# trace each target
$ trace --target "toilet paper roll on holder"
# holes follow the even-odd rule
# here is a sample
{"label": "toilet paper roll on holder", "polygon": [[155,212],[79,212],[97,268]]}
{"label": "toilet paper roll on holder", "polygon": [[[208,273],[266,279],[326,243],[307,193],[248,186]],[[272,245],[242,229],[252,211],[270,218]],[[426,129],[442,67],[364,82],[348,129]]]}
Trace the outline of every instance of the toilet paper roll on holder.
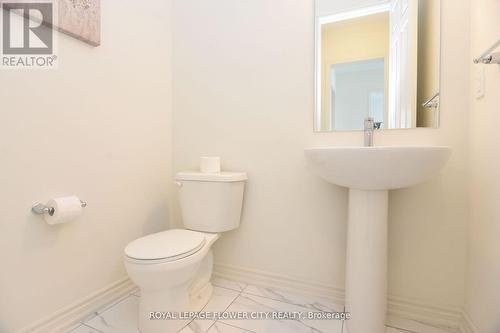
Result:
{"label": "toilet paper roll on holder", "polygon": [[[38,215],[48,214],[51,216],[53,216],[55,212],[55,208],[46,205],[38,202],[39,203],[35,203],[32,207],[32,212]],[[80,200],[81,206],[83,208],[87,207],[87,203],[84,201]]]}

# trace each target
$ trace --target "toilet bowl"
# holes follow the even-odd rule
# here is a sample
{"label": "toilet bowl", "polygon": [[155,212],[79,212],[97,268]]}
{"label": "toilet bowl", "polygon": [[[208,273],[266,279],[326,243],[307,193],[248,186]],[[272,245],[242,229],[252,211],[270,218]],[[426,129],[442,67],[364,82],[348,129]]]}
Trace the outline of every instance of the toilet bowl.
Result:
{"label": "toilet bowl", "polygon": [[129,243],[125,249],[124,261],[127,272],[131,280],[139,287],[141,294],[139,305],[139,328],[142,333],[175,333],[190,322],[189,318],[178,318],[183,312],[200,311],[210,299],[213,288],[210,282],[213,266],[212,244],[220,237],[219,233],[239,227],[241,214],[244,186],[247,178],[245,173],[235,173],[225,172],[210,174],[194,172],[186,172],[176,174],[176,181],[179,188],[179,200],[185,229],[173,229],[146,236]]}
{"label": "toilet bowl", "polygon": [[211,234],[186,230],[170,230],[141,238],[129,244],[125,250],[125,264],[127,272],[132,281],[141,289],[141,295],[139,309],[139,326],[142,332],[148,333],[163,332],[176,332],[187,324],[186,320],[178,320],[163,318],[151,319],[159,313],[170,312],[173,318],[180,312],[191,311],[200,311],[210,298],[212,290],[210,279],[212,271],[212,253],[210,249],[213,243],[219,238],[219,234]]}

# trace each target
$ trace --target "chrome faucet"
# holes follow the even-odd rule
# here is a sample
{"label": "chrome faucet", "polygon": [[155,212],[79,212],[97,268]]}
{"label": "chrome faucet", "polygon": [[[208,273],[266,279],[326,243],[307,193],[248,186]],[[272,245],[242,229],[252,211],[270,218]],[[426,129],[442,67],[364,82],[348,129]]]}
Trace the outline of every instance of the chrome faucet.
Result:
{"label": "chrome faucet", "polygon": [[374,118],[370,117],[366,117],[364,121],[364,146],[367,147],[372,147],[373,145],[373,138],[375,127],[375,125]]}

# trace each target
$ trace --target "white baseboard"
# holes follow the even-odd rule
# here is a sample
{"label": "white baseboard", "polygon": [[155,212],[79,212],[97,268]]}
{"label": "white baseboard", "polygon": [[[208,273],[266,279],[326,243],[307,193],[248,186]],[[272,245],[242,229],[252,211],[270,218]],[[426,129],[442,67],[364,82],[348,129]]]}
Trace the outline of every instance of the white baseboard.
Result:
{"label": "white baseboard", "polygon": [[[330,285],[297,279],[277,274],[252,269],[220,264],[214,264],[214,275],[223,278],[243,282],[284,291],[293,292],[304,295],[328,298],[334,302],[340,304],[344,304],[345,294],[344,289]],[[463,313],[461,309],[457,308],[428,304],[412,299],[393,296],[388,296],[388,315],[418,321],[422,323],[438,327],[443,327],[458,332],[460,331],[463,324]],[[465,333],[480,333],[476,331],[465,331]]]}
{"label": "white baseboard", "polygon": [[318,296],[329,299],[338,304],[344,304],[344,290],[340,288],[336,288],[330,285],[309,281],[304,281],[299,279],[295,279],[287,276],[251,269],[227,265],[217,264],[214,264],[214,275],[223,278],[230,280],[238,281],[259,286],[273,288],[279,290],[298,293],[303,295]]}
{"label": "white baseboard", "polygon": [[440,327],[457,332],[459,332],[462,315],[462,309],[455,307],[431,304],[414,299],[389,295],[388,300],[388,314],[392,316],[408,319],[420,322],[431,326]]}
{"label": "white baseboard", "polygon": [[[111,303],[130,294],[136,287],[127,276],[68,306],[22,329],[17,333],[64,333],[89,316]],[[344,289],[326,284],[301,280],[282,275],[251,269],[219,264],[214,264],[214,275],[222,278],[300,294],[307,296],[327,298],[338,304],[344,304]],[[471,320],[467,313],[457,308],[439,306],[427,304],[415,300],[393,296],[389,296],[388,309],[388,315],[418,321],[422,323],[445,328],[462,333],[480,333]]]}
{"label": "white baseboard", "polygon": [[121,279],[66,307],[20,330],[18,333],[61,333],[66,332],[81,321],[100,309],[116,300],[129,294],[137,287],[127,277]]}

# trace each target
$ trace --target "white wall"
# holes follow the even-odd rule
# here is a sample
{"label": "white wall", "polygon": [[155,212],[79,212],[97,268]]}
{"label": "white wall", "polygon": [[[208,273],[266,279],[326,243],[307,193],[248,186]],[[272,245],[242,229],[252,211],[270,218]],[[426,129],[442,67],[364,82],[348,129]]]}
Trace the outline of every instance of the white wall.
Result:
{"label": "white wall", "polygon": [[[136,0],[102,1],[102,46],[95,48],[63,35],[59,35],[59,69],[52,71],[0,71],[1,121],[0,126],[0,332],[14,332],[126,276],[122,260],[124,246],[136,237],[168,227],[169,213],[168,203],[171,178],[171,1],[153,0],[138,7]],[[31,204],[36,201],[75,193],[88,202],[84,217],[72,224],[50,227],[30,212]]]}
{"label": "white wall", "polygon": [[[470,115],[471,137],[470,153],[471,169],[471,186],[470,199],[472,211],[470,222],[470,251],[467,289],[466,310],[470,317],[481,333],[496,333],[500,331],[500,317],[499,313],[500,305],[500,213],[499,209],[500,187],[500,158],[498,154],[498,142],[500,142],[500,133],[498,125],[500,121],[500,96],[499,92],[500,82],[500,65],[471,65],[472,69],[472,106]],[[473,2],[471,7],[472,17],[472,51],[471,58],[476,57],[500,37],[500,22],[499,18],[500,4],[499,0],[482,0]],[[486,97],[477,101],[474,96],[476,74],[480,69],[485,69],[486,87]]]}
{"label": "white wall", "polygon": [[[347,210],[347,191],[327,184],[307,171],[303,151],[305,147],[339,145],[361,145],[363,140],[361,132],[313,134],[314,5],[312,0],[252,0],[176,0],[175,4],[174,45],[174,142],[175,170],[196,169],[199,155],[222,155],[224,169],[247,171],[249,176],[241,229],[225,234],[215,245],[215,259],[218,263],[266,271],[340,287],[344,286],[345,241]],[[426,303],[459,306],[463,304],[466,249],[467,207],[466,184],[466,113],[469,102],[469,57],[466,51],[469,46],[468,1],[443,0],[442,129],[395,130],[375,134],[376,145],[419,144],[449,145],[455,150],[451,160],[440,176],[416,188],[393,192],[390,197],[390,294],[421,300]]]}

